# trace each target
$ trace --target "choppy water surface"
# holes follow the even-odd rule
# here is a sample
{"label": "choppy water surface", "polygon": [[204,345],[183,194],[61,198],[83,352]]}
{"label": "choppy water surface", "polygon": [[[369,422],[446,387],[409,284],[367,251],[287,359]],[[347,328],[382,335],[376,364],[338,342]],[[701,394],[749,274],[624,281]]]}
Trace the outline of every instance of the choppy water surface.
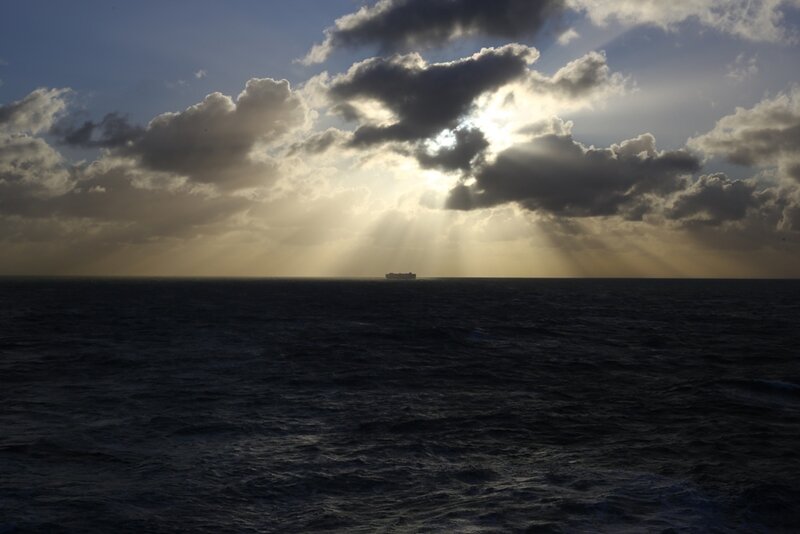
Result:
{"label": "choppy water surface", "polygon": [[573,280],[265,281],[121,281],[0,280],[0,532],[308,532],[312,531],[547,532],[792,532],[800,529],[800,282]]}

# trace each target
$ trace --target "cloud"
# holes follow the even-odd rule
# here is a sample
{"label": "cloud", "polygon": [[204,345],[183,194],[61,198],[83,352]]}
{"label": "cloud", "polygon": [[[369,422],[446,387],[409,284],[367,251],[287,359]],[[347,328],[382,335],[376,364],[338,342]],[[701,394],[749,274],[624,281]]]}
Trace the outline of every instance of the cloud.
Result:
{"label": "cloud", "polygon": [[85,121],[79,126],[65,122],[56,125],[51,129],[51,133],[57,136],[62,144],[87,148],[113,148],[123,146],[131,143],[142,136],[144,129],[139,126],[131,125],[126,117],[117,113],[107,113],[100,122],[94,122],[90,120]]}
{"label": "cloud", "polygon": [[306,124],[308,110],[301,97],[292,91],[288,82],[268,79],[250,79],[236,101],[220,93],[212,93],[202,101],[181,112],[162,114],[152,120],[138,139],[122,151],[125,155],[136,158],[143,167],[154,171],[172,173],[183,176],[197,183],[212,184],[222,189],[231,190],[264,185],[274,176],[277,163],[267,158],[256,158],[253,153],[257,144],[274,142]]}
{"label": "cloud", "polygon": [[566,99],[580,99],[595,93],[623,92],[626,84],[626,79],[621,73],[612,73],[604,52],[597,52],[593,51],[569,63],[557,71],[551,78],[536,72],[531,72],[531,85],[535,91],[548,92],[558,97]]}
{"label": "cloud", "polygon": [[70,173],[62,156],[42,139],[21,133],[9,134],[0,132],[0,210],[7,209],[24,197],[46,198],[60,194],[69,189]]}
{"label": "cloud", "polygon": [[[355,64],[345,73],[331,78],[327,74],[314,78],[312,88],[304,88],[322,108],[326,103],[328,113],[358,125],[349,137],[339,133],[315,134],[308,139],[306,149],[311,153],[334,146],[334,134],[339,145],[346,142],[352,148],[367,149],[390,142],[392,150],[415,157],[422,168],[433,168],[447,172],[468,170],[469,162],[481,162],[485,152],[495,152],[509,146],[517,136],[514,132],[530,120],[531,109],[539,116],[560,110],[581,109],[611,95],[625,92],[629,79],[610,70],[604,52],[591,52],[567,64],[550,77],[528,68],[540,56],[536,49],[517,44],[502,47],[484,49],[472,56],[451,62],[429,64],[417,54],[395,55],[388,58],[372,58]],[[318,95],[323,91],[328,96],[325,104]]]}
{"label": "cloud", "polygon": [[689,146],[711,155],[721,155],[733,163],[746,166],[775,166],[781,168],[784,173],[800,180],[797,166],[800,162],[800,88],[796,87],[788,92],[779,94],[772,98],[766,98],[750,109],[737,108],[735,112],[719,120],[711,131],[688,141]]}
{"label": "cloud", "polygon": [[770,204],[780,213],[780,217],[778,221],[778,229],[786,231],[800,232],[800,188],[794,187],[785,187],[777,188],[768,191],[763,195]]}
{"label": "cloud", "polygon": [[539,32],[547,21],[563,12],[564,0],[493,0],[489,2],[482,0],[382,0],[370,7],[363,7],[358,11],[338,19],[333,27],[326,29],[324,42],[314,46],[302,62],[307,64],[323,62],[335,48],[349,48],[375,44],[384,52],[414,49],[424,47],[441,45],[460,37],[479,35],[515,39]]}
{"label": "cloud", "polygon": [[[155,177],[126,161],[107,160],[97,162],[82,171],[80,179],[69,193],[51,200],[48,207],[50,211],[66,218],[77,218],[121,224],[126,227],[124,239],[140,240],[163,236],[186,234],[217,223],[248,208],[253,203],[244,197],[213,194],[167,176]],[[153,178],[161,178],[160,182]]]}
{"label": "cloud", "polygon": [[130,162],[109,160],[100,160],[87,167],[75,170],[68,190],[56,195],[45,197],[32,195],[18,188],[8,203],[0,199],[0,223],[9,217],[16,217],[19,238],[27,238],[28,230],[40,228],[40,222],[49,220],[58,224],[50,230],[50,239],[56,239],[58,233],[79,226],[86,233],[81,240],[105,240],[119,246],[125,243],[143,242],[166,237],[191,237],[204,232],[221,232],[226,221],[252,207],[255,202],[244,197],[212,194],[178,180],[166,179],[159,183]]}
{"label": "cloud", "polygon": [[[12,239],[45,239],[45,230],[53,240],[59,235],[74,235],[71,229],[81,228],[87,239],[101,238],[117,244],[169,236],[188,236],[207,231],[220,232],[233,216],[240,216],[259,202],[256,195],[236,194],[238,188],[267,185],[282,176],[281,163],[266,156],[251,154],[257,146],[274,141],[306,123],[305,104],[293,93],[285,81],[251,80],[236,101],[216,93],[184,112],[163,114],[153,119],[146,128],[131,127],[121,115],[111,113],[98,123],[87,121],[79,128],[53,127],[54,118],[66,108],[58,91],[39,89],[21,101],[4,107],[0,144],[0,234]],[[88,165],[81,163],[71,165],[42,138],[30,133],[48,131],[61,134],[62,140],[73,145],[108,148],[99,159]]]}
{"label": "cloud", "polygon": [[352,136],[350,133],[334,128],[330,128],[325,131],[312,134],[302,141],[292,144],[289,148],[288,155],[293,156],[299,154],[321,154],[334,147],[340,147],[348,143]]}
{"label": "cloud", "polygon": [[[511,39],[537,34],[550,20],[557,19],[568,8],[586,14],[594,24],[604,25],[613,20],[626,26],[648,25],[670,30],[689,19],[723,33],[754,41],[780,42],[794,40],[795,34],[783,26],[785,7],[799,7],[797,0],[676,0],[668,3],[658,0],[622,0],[615,2],[595,0],[495,0],[488,2],[481,0],[382,0],[371,6],[366,6],[337,20],[333,27],[326,29],[323,43],[315,45],[302,61],[306,64],[321,63],[336,49],[375,45],[384,53],[442,45],[458,38],[479,35]],[[566,44],[579,35],[572,29],[560,34],[559,43]]]}
{"label": "cloud", "polygon": [[796,0],[673,0],[668,2],[661,0],[619,0],[612,2],[600,0],[567,0],[569,7],[586,14],[595,24],[604,25],[613,20],[625,26],[646,25],[656,26],[666,30],[671,30],[681,23],[691,20],[723,33],[754,41],[779,42],[794,39],[794,35],[782,25],[784,19],[783,10],[787,7],[800,5]]}
{"label": "cloud", "polygon": [[778,41],[789,38],[787,32],[780,24],[783,19],[782,8],[791,4],[794,0],[680,0],[668,3],[655,0],[625,0],[611,4],[594,0],[568,0],[571,7],[586,12],[595,23],[604,24],[613,19],[625,25],[652,25],[671,30],[678,24],[688,20],[693,20],[722,32],[755,41]]}
{"label": "cloud", "polygon": [[65,96],[71,91],[67,89],[56,89],[38,88],[21,100],[5,105],[0,106],[0,132],[36,134],[50,129],[58,116],[63,112],[66,106]]}
{"label": "cloud", "polygon": [[569,29],[565,31],[558,37],[557,41],[560,45],[565,46],[574,40],[579,38],[580,34],[573,28],[569,28]]}
{"label": "cloud", "polygon": [[482,131],[476,128],[467,126],[448,133],[450,137],[449,145],[439,147],[432,152],[426,147],[419,147],[415,155],[421,167],[450,171],[459,170],[465,172],[470,171],[480,158],[484,151],[489,147],[489,143]]}
{"label": "cloud", "polygon": [[462,118],[472,109],[475,99],[527,74],[527,65],[538,59],[538,51],[522,45],[513,44],[498,48],[488,48],[468,58],[448,63],[427,64],[418,54],[394,56],[388,59],[374,58],[355,64],[347,73],[332,79],[329,94],[334,103],[353,105],[359,101],[377,101],[394,116],[393,122],[364,124],[356,130],[352,143],[356,145],[367,145],[389,141],[411,141],[431,137],[445,129],[454,129]]}
{"label": "cloud", "polygon": [[208,73],[205,69],[200,69],[195,72],[194,73],[194,77],[197,79],[201,79],[206,77]]}
{"label": "cloud", "polygon": [[675,196],[671,207],[667,209],[666,214],[667,218],[673,220],[681,220],[686,224],[698,224],[710,226],[717,226],[728,221],[738,221],[744,219],[748,209],[756,207],[759,203],[756,193],[756,185],[754,181],[731,180],[726,175],[720,173],[701,176],[687,188]]}
{"label": "cloud", "polygon": [[664,195],[683,188],[682,176],[695,173],[700,167],[700,162],[686,151],[657,151],[654,136],[647,134],[604,148],[586,147],[574,140],[571,135],[545,134],[501,152],[494,161],[475,171],[475,182],[471,184],[462,183],[452,190],[446,205],[451,209],[467,210],[514,202],[526,209],[568,217],[582,217],[620,215],[630,219],[638,219],[649,210],[648,199],[649,195]]}
{"label": "cloud", "polygon": [[727,67],[728,71],[726,74],[727,77],[739,82],[745,81],[757,75],[759,71],[758,64],[758,59],[756,55],[748,58],[743,52],[736,57],[734,62]]}
{"label": "cloud", "polygon": [[[797,248],[800,243],[800,187],[791,183],[765,187],[757,179],[733,180],[722,174],[701,177],[664,206],[665,222],[671,222],[674,230],[682,231],[705,252],[717,250],[742,251],[750,254],[769,251],[785,251],[793,261],[797,256]],[[787,266],[786,259],[778,260],[781,269]],[[783,269],[784,274],[792,270],[791,266],[788,270]],[[759,254],[754,254],[753,259],[758,258]]]}
{"label": "cloud", "polygon": [[549,135],[554,135],[562,137],[571,135],[572,129],[574,125],[572,121],[565,121],[556,116],[530,123],[519,129],[518,133],[526,136],[529,138],[534,138]]}
{"label": "cloud", "polygon": [[69,89],[53,89],[39,88],[17,102],[0,106],[0,210],[11,206],[20,198],[27,197],[46,198],[60,194],[69,189],[70,171],[63,157],[44,140],[34,135],[40,132],[49,130],[54,122],[67,106],[65,96],[69,93]]}

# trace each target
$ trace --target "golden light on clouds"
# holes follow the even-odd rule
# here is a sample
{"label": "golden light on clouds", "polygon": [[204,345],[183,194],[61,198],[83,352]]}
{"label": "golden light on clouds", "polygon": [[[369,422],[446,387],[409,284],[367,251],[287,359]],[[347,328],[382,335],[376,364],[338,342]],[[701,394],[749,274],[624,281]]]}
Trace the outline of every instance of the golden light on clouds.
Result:
{"label": "golden light on clouds", "polygon": [[[709,0],[675,10],[623,1],[611,12],[594,2],[509,2],[505,15],[478,4],[450,12],[439,22],[420,20],[406,27],[399,5],[388,0],[335,20],[306,63],[292,63],[293,82],[263,74],[221,83],[217,69],[195,64],[166,85],[186,92],[148,114],[83,109],[92,99],[66,87],[17,89],[0,106],[0,273],[225,276],[380,276],[387,271],[416,271],[423,276],[780,276],[796,274],[800,231],[799,92],[790,84],[762,80],[771,60],[753,46],[790,47],[783,1],[759,3],[754,21],[736,11],[718,20],[721,3]],[[680,51],[679,30],[688,19],[722,39],[739,39],[734,55],[711,65],[694,68],[726,47],[707,47],[695,58]],[[567,38],[546,34],[553,17],[572,12]],[[645,47],[649,38],[660,45],[646,57],[626,52],[626,38]],[[395,33],[373,32],[371,25],[396,16],[403,22]],[[743,57],[752,59],[748,77],[730,77],[730,66]],[[644,38],[631,28],[662,28]],[[660,120],[654,125],[641,122],[643,112]]]}

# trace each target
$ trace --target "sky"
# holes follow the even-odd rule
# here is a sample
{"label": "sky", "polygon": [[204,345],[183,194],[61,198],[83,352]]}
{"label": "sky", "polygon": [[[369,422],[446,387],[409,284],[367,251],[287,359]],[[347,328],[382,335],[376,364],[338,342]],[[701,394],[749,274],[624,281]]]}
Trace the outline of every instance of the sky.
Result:
{"label": "sky", "polygon": [[800,0],[307,0],[279,1],[237,0],[107,1],[9,0],[0,19],[0,274],[107,276],[381,276],[387,271],[413,271],[424,277],[799,277],[800,261]]}

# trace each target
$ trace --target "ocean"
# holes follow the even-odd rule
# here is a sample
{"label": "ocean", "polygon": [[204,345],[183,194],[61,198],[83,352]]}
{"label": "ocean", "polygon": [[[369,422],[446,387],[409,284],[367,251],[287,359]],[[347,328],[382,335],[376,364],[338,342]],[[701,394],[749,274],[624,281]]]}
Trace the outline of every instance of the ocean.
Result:
{"label": "ocean", "polygon": [[358,280],[149,280],[7,278],[0,280],[0,533],[285,532],[799,532],[800,518],[800,281],[422,279],[414,281]]}

